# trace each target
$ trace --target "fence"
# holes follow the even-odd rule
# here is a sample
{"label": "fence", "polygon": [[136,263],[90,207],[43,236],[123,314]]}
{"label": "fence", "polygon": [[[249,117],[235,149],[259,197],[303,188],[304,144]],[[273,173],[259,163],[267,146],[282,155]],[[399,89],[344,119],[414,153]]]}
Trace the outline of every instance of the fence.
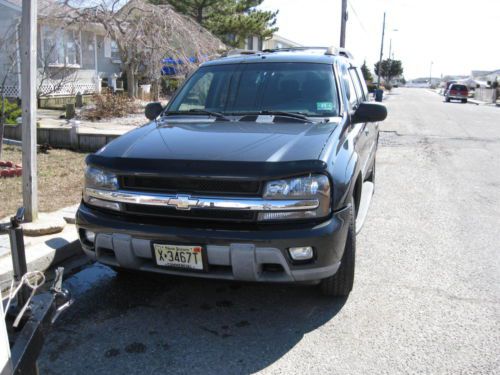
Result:
{"label": "fence", "polygon": [[16,98],[20,97],[20,92],[17,85],[6,85],[3,87],[3,91],[0,87],[0,96],[4,91],[6,99],[7,98]]}
{"label": "fence", "polygon": [[495,103],[497,99],[497,89],[495,88],[490,88],[480,87],[475,89],[475,91],[474,98],[481,101],[489,103]]}

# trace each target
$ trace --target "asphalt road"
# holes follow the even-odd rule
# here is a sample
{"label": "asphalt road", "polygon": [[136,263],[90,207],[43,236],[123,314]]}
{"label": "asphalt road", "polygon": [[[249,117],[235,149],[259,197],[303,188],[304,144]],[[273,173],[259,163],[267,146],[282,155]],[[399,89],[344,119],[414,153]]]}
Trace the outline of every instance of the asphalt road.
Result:
{"label": "asphalt road", "polygon": [[389,117],[383,125],[377,162],[376,192],[365,227],[359,236],[355,288],[347,300],[324,299],[314,288],[248,284],[147,276],[128,279],[119,278],[105,266],[93,265],[73,276],[67,282],[77,300],[48,337],[40,362],[41,373],[50,374],[314,374],[388,374],[415,373],[438,374],[499,374],[500,367],[500,108],[444,102],[442,97],[425,89],[397,89],[388,99]]}

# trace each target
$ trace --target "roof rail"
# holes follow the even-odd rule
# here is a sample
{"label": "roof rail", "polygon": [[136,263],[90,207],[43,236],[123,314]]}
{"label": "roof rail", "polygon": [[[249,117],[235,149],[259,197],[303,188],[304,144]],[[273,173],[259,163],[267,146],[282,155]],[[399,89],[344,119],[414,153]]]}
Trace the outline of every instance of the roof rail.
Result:
{"label": "roof rail", "polygon": [[263,52],[277,52],[296,51],[315,50],[325,50],[328,48],[326,47],[322,47],[316,46],[318,47],[312,46],[302,46],[298,47],[283,47],[279,48],[267,49],[263,50]]}
{"label": "roof rail", "polygon": [[320,46],[304,46],[302,47],[289,47],[270,49],[263,50],[263,52],[279,52],[296,51],[319,50],[324,50],[326,55],[338,56],[342,56],[350,59],[354,58],[352,54],[346,49],[333,46],[328,47]]}
{"label": "roof rail", "polygon": [[226,54],[226,56],[245,55],[251,55],[259,53],[259,51],[252,50],[236,49],[232,49],[234,50],[229,50]]}

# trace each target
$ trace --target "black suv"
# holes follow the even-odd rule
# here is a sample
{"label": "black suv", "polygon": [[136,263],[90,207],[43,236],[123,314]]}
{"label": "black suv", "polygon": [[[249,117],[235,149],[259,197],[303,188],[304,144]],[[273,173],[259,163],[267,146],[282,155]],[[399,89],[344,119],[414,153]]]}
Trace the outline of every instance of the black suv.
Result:
{"label": "black suv", "polygon": [[88,156],[83,199],[77,214],[77,224],[83,249],[91,258],[121,271],[128,269],[197,277],[264,282],[302,282],[319,284],[326,295],[346,296],[352,290],[354,275],[356,233],[361,229],[374,191],[375,163],[379,131],[377,122],[386,119],[387,111],[383,105],[368,101],[368,92],[360,70],[347,51],[333,48],[302,48],[241,53],[206,63],[190,76],[165,109],[158,103],[148,104],[146,114],[151,122],[116,139],[96,153]]}

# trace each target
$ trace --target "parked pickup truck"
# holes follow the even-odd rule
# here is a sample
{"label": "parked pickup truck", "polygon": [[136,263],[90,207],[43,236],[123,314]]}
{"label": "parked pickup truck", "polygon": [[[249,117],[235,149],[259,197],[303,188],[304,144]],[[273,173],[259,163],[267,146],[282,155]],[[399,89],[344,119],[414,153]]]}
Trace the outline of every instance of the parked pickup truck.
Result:
{"label": "parked pickup truck", "polygon": [[89,257],[119,271],[136,270],[196,277],[263,282],[317,283],[326,295],[347,296],[353,287],[355,260],[356,234],[362,227],[374,191],[376,156],[379,131],[377,122],[384,120],[388,114],[384,105],[368,101],[368,92],[360,70],[346,50],[332,48],[295,48],[238,54],[205,63],[190,76],[164,109],[158,102],[146,106],[146,117],[152,122],[120,137],[86,158],[85,187],[76,220],[83,249]]}

